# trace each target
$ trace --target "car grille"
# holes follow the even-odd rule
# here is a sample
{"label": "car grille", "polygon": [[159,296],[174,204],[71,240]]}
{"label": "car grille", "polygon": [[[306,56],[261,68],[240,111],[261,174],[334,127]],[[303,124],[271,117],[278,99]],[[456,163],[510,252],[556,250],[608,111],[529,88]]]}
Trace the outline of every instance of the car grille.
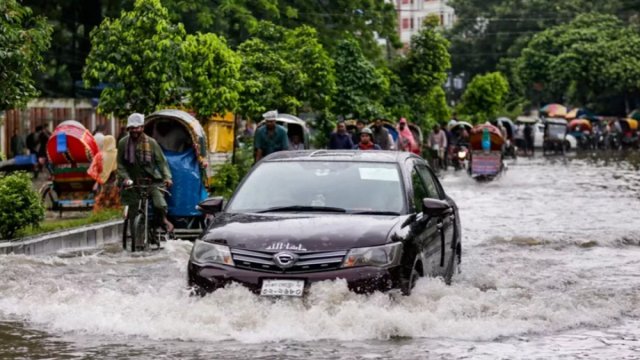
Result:
{"label": "car grille", "polygon": [[294,252],[299,258],[292,267],[285,269],[280,268],[273,260],[273,255],[280,251],[271,252],[267,251],[254,251],[238,249],[231,249],[232,257],[237,268],[247,269],[264,272],[281,273],[299,273],[314,272],[334,270],[340,268],[347,251],[313,252]]}

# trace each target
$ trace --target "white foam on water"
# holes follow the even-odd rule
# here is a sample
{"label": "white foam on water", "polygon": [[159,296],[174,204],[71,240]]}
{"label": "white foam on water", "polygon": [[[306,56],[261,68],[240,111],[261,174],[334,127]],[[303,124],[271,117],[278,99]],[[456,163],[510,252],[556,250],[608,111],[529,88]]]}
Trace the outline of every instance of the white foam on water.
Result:
{"label": "white foam on water", "polygon": [[[232,286],[204,297],[191,297],[186,289],[186,266],[192,244],[182,241],[168,242],[165,250],[137,256],[117,251],[67,258],[51,257],[0,256],[0,318],[18,318],[55,334],[75,334],[120,339],[134,337],[161,341],[178,340],[224,344],[229,339],[244,343],[337,340],[348,345],[350,341],[388,340],[388,339],[430,339],[445,344],[438,350],[447,354],[447,347],[460,348],[469,345],[490,353],[492,349],[519,357],[513,350],[521,338],[530,338],[552,347],[546,337],[574,331],[579,335],[584,329],[607,328],[640,316],[640,247],[620,240],[626,236],[638,238],[638,229],[619,218],[621,209],[638,208],[638,197],[620,196],[620,189],[638,176],[625,169],[595,170],[579,161],[530,169],[521,164],[512,166],[509,174],[493,183],[477,184],[461,173],[445,176],[444,186],[458,203],[463,225],[463,272],[455,277],[453,286],[447,286],[439,279],[421,279],[410,297],[393,298],[385,294],[360,295],[348,291],[345,281],[329,281],[313,285],[305,299],[262,299],[240,286]],[[371,358],[388,356],[373,350],[364,353]],[[482,358],[483,352],[476,351],[472,355]],[[614,177],[606,173],[609,170],[620,176]],[[578,193],[571,192],[577,185]]]}

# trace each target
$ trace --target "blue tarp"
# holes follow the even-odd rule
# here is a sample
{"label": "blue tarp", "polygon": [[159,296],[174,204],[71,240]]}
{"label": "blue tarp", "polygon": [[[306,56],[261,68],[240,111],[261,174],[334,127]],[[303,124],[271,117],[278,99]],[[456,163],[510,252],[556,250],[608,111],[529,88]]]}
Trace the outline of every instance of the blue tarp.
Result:
{"label": "blue tarp", "polygon": [[166,197],[168,205],[168,215],[173,216],[193,216],[202,215],[195,208],[198,203],[207,198],[208,195],[202,181],[199,165],[193,149],[190,149],[183,152],[174,152],[163,149],[164,153],[169,165],[173,180],[173,185],[170,189],[171,196]]}

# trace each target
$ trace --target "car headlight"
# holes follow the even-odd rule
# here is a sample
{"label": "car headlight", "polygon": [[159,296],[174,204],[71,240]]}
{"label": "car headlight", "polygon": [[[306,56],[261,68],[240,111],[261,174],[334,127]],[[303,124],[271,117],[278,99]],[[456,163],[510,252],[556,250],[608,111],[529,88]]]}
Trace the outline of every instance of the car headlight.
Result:
{"label": "car headlight", "polygon": [[345,268],[361,266],[369,266],[388,267],[401,264],[400,263],[402,252],[402,243],[398,242],[376,247],[356,248],[350,250],[344,260],[342,266]]}
{"label": "car headlight", "polygon": [[234,266],[234,264],[229,247],[224,245],[214,244],[199,240],[196,240],[192,249],[191,258],[194,262],[206,264],[207,263],[214,263]]}

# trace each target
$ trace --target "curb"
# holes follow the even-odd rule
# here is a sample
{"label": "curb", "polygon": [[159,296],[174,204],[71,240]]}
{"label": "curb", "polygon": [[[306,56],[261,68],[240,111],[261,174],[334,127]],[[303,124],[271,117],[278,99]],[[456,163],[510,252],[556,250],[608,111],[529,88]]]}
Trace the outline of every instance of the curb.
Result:
{"label": "curb", "polygon": [[62,249],[79,248],[94,248],[101,247],[106,244],[120,242],[122,238],[123,224],[123,220],[112,221],[94,224],[68,230],[59,231],[36,236],[14,241],[0,242],[0,255],[14,254],[33,255],[45,255],[54,253]]}

